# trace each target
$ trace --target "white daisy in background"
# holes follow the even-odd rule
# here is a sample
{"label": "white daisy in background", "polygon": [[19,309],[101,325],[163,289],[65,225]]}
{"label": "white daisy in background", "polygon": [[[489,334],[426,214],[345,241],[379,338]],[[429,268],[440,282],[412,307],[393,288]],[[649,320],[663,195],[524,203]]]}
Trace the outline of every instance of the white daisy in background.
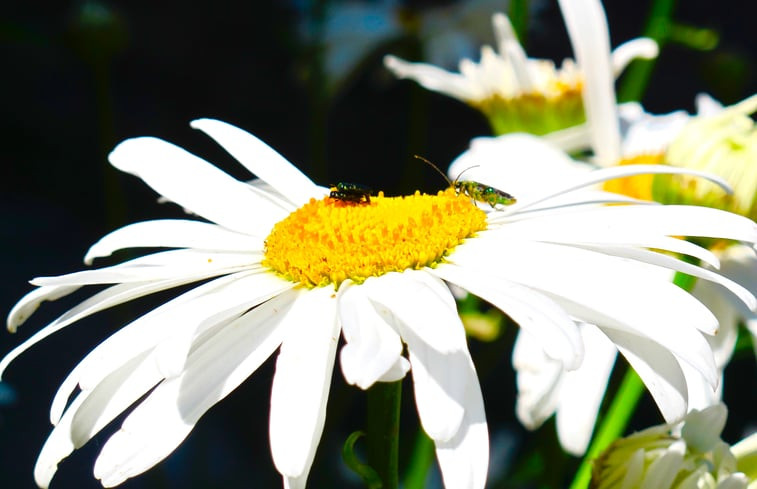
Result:
{"label": "white daisy in background", "polygon": [[606,21],[599,0],[562,0],[560,4],[578,61],[566,59],[558,70],[551,60],[529,58],[517,40],[507,17],[499,12],[492,17],[496,41],[496,49],[483,45],[479,63],[463,58],[459,64],[459,73],[453,73],[430,64],[408,62],[390,55],[385,57],[385,64],[397,77],[413,79],[426,88],[458,99],[478,109],[486,115],[495,133],[524,132],[535,134],[545,134],[582,123],[594,109],[582,96],[583,92],[609,89],[605,83],[596,83],[597,74],[609,69],[617,77],[632,59],[639,57],[648,58],[657,56],[657,46],[654,41],[644,38],[635,39],[616,48],[611,59],[606,59],[605,52],[610,50]]}
{"label": "white daisy in background", "polygon": [[[746,218],[703,207],[637,205],[624,199],[574,191],[608,179],[643,172],[692,172],[658,166],[606,169],[569,178],[507,208],[482,210],[467,197],[450,188],[437,194],[389,198],[348,192],[334,199],[269,147],[246,132],[220,121],[201,119],[191,124],[211,136],[259,179],[247,184],[233,179],[205,161],[163,140],[148,137],[126,140],[108,158],[116,168],[140,177],[162,196],[210,222],[183,219],[140,222],[116,230],[93,245],[85,257],[86,263],[125,248],[174,248],[103,268],[32,280],[37,288],[18,301],[7,321],[12,332],[44,301],[57,300],[85,285],[107,286],[34,334],[0,361],[1,373],[16,356],[49,335],[93,313],[157,291],[199,281],[206,281],[128,324],[95,348],[72,370],[55,395],[50,414],[54,427],[35,466],[35,481],[46,488],[61,461],[124,411],[130,410],[121,427],[103,446],[93,471],[105,486],[113,486],[147,470],[174,451],[206,411],[228,394],[279,348],[271,396],[270,441],[274,462],[287,487],[304,487],[323,427],[332,368],[340,332],[346,340],[340,355],[342,373],[348,382],[365,389],[377,381],[398,380],[411,368],[421,426],[433,440],[446,487],[484,488],[488,461],[488,436],[481,392],[452,295],[444,282],[458,285],[497,306],[539,341],[545,354],[570,370],[581,365],[584,349],[578,322],[596,323],[628,358],[651,389],[666,416],[682,416],[686,410],[687,384],[691,376],[711,385],[718,381],[714,358],[701,333],[714,333],[718,322],[705,307],[682,290],[646,270],[660,265],[724,285],[753,309],[754,296],[720,275],[646,248],[686,253],[716,266],[716,260],[707,250],[670,236],[709,236],[757,243],[757,226]],[[619,201],[629,205],[598,206]]]}
{"label": "white daisy in background", "polygon": [[731,447],[719,437],[728,417],[724,404],[717,404],[703,410],[691,411],[679,425],[660,425],[649,428],[616,441],[595,461],[592,477],[592,487],[599,489],[629,489],[653,487],[657,489],[679,488],[744,489],[756,487],[755,467],[744,464],[756,453],[757,433]]}

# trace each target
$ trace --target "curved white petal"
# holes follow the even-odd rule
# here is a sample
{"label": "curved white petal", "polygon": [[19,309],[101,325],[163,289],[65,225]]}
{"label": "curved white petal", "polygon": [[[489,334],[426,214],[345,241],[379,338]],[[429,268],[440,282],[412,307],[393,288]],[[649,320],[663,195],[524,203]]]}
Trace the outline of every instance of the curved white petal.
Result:
{"label": "curved white petal", "polygon": [[582,88],[584,107],[587,121],[592,131],[593,146],[597,161],[603,165],[615,164],[620,158],[620,133],[618,122],[614,86],[614,80],[610,57],[609,34],[605,15],[599,0],[558,0],[564,17],[577,63],[584,77]]}
{"label": "curved white petal", "polygon": [[[67,400],[77,383],[84,389],[93,389],[108,374],[141,352],[163,345],[155,356],[165,376],[173,376],[180,372],[195,334],[244,310],[292,287],[291,283],[281,280],[269,273],[244,272],[220,278],[194,288],[157,308],[120,329],[87,354],[69,374],[58,389],[51,405],[51,423],[56,424],[62,414]],[[170,348],[173,343],[177,348]]]}
{"label": "curved white petal", "polygon": [[[157,247],[180,248],[190,248],[215,251],[263,251],[263,238],[260,234],[253,236],[233,232],[219,226],[199,221],[161,219],[134,223],[118,229],[106,235],[92,245],[85,255],[84,262],[89,265],[95,258],[110,256],[114,251],[129,248],[141,247],[146,248]],[[267,229],[259,231],[265,233]]]}
{"label": "curved white petal", "polygon": [[659,53],[659,47],[654,39],[642,37],[630,40],[616,47],[611,54],[611,59],[613,74],[614,78],[618,78],[623,71],[630,62],[637,58],[648,59],[653,59],[657,57]]}
{"label": "curved white petal", "polygon": [[609,337],[639,376],[649,391],[663,416],[667,422],[674,422],[679,420],[687,413],[688,390],[685,377],[678,361],[667,349],[645,338],[620,331],[608,329],[602,331]]}
{"label": "curved white petal", "polygon": [[323,287],[302,292],[286,318],[286,332],[277,361],[271,396],[271,406],[269,431],[271,450],[275,466],[290,487],[304,487],[323,428],[339,330],[336,314],[337,308],[333,290]]}
{"label": "curved white petal", "polygon": [[537,428],[557,410],[562,392],[561,388],[564,371],[562,364],[545,355],[540,339],[524,329],[520,329],[516,338],[512,355],[512,363],[516,373],[517,394],[516,407],[516,415],[521,423],[529,430],[533,430]]}
{"label": "curved white petal", "polygon": [[337,299],[339,318],[346,344],[341,348],[340,359],[343,374],[348,383],[367,389],[375,382],[380,379],[394,367],[399,365],[402,346],[399,335],[376,311],[362,287],[346,281],[340,288]]}
{"label": "curved white petal", "polygon": [[[621,257],[631,258],[638,261],[661,266],[676,271],[682,272],[692,276],[700,278],[712,283],[717,284],[730,291],[742,303],[751,310],[757,308],[757,300],[748,289],[731,280],[725,276],[702,267],[696,266],[670,256],[644,249],[626,247],[622,248],[610,247],[601,247],[597,246],[593,250]],[[698,297],[696,293],[692,295]]]}
{"label": "curved white petal", "polygon": [[475,370],[468,356],[468,367],[464,372],[468,378],[467,385],[462,402],[464,410],[464,415],[458,431],[452,439],[445,441],[435,441],[437,459],[440,467],[445,488],[458,488],[481,489],[485,488],[489,457],[489,438],[483,400]]}
{"label": "curved white petal", "polygon": [[632,205],[599,208],[588,210],[580,218],[586,222],[594,222],[610,234],[622,226],[627,232],[650,233],[673,236],[711,237],[729,239],[751,243],[757,242],[757,224],[745,217],[732,213],[708,207],[677,205],[651,206]]}
{"label": "curved white petal", "polygon": [[53,277],[37,277],[31,280],[32,284],[39,286],[60,285],[87,285],[155,281],[195,276],[204,277],[211,275],[219,275],[242,269],[248,269],[259,264],[262,258],[262,249],[260,253],[240,252],[215,252],[190,249],[178,249],[150,254],[112,266],[76,272]]}
{"label": "curved white petal", "polygon": [[448,258],[449,263],[439,265],[431,272],[441,278],[455,284],[484,299],[497,307],[512,318],[521,327],[540,339],[541,346],[550,357],[561,362],[568,369],[577,368],[583,356],[584,349],[576,324],[560,307],[547,297],[532,290],[507,280],[503,277],[507,275],[506,271],[499,273],[495,271],[483,272],[487,267],[487,259],[483,260],[476,269],[469,272],[464,268],[453,265],[455,258],[454,251]]}
{"label": "curved white petal", "polygon": [[[402,338],[407,345],[412,368],[417,408],[423,428],[432,439],[438,441],[449,441],[459,431],[464,415],[465,394],[470,377],[469,372],[471,367],[463,325],[457,313],[452,295],[442,281],[424,271],[407,271],[403,273],[390,273],[377,278],[370,278],[362,285],[380,313],[387,317],[389,323],[398,328]],[[424,304],[422,309],[417,304]]]}
{"label": "curved white petal", "polygon": [[580,367],[573,371],[565,372],[562,387],[562,393],[556,417],[557,431],[561,446],[568,452],[577,456],[583,455],[587,449],[596,422],[597,416],[617,354],[617,350],[610,340],[595,326],[584,323],[580,327],[586,353]]}
{"label": "curved white petal", "polygon": [[[455,351],[465,344],[465,334],[463,329],[458,327],[460,322],[453,296],[441,280],[424,271],[407,270],[401,273],[394,272],[367,279],[362,286],[378,312],[387,318],[387,323],[394,325],[400,323],[413,330],[414,334],[422,338],[432,348],[442,353]],[[399,332],[405,342],[404,329],[400,328]],[[420,303],[424,307],[417,307]],[[434,303],[435,307],[429,306]]]}
{"label": "curved white petal", "polygon": [[[572,247],[528,241],[520,241],[515,238],[500,243],[497,254],[490,253],[490,267],[498,267],[507,273],[509,279],[540,291],[552,298],[570,314],[582,321],[645,336],[663,345],[703,373],[713,385],[717,384],[717,374],[711,350],[697,328],[703,331],[714,330],[718,323],[708,309],[691,296],[659,275],[659,268],[647,265]],[[489,248],[472,245],[486,244],[484,240],[470,241],[471,246],[459,246],[455,253],[457,263],[477,269],[478,253]],[[640,302],[646,307],[637,307]]]}
{"label": "curved white petal", "polygon": [[423,63],[410,63],[390,55],[384,56],[384,65],[399,78],[408,78],[414,80],[427,89],[445,94],[464,101],[475,99],[477,95],[472,83],[467,80],[466,77],[459,74],[451,73],[432,65]]}
{"label": "curved white petal", "polygon": [[285,331],[280,325],[297,294],[286,292],[262,304],[218,331],[192,352],[183,375],[163,382],[126,418],[121,428],[105,444],[95,464],[94,473],[105,487],[111,487],[145,471],[170,454],[188,434],[199,419],[211,406],[226,396],[259,367],[281,342]]}
{"label": "curved white petal", "polygon": [[317,192],[317,188],[313,182],[298,169],[268,145],[248,132],[224,122],[212,119],[199,119],[191,122],[191,127],[201,130],[211,137],[244,166],[259,178],[265,181],[296,206],[304,204]]}
{"label": "curved white petal", "polygon": [[[546,183],[540,191],[522,198],[517,195],[519,201],[514,204],[506,207],[499,213],[504,216],[521,213],[524,209],[528,209],[567,193],[606,181],[614,179],[643,174],[679,174],[694,175],[707,180],[721,187],[727,192],[731,193],[731,188],[725,180],[713,174],[690,169],[663,165],[653,165],[639,164],[637,165],[624,165],[612,167],[572,175],[566,175],[562,180],[552,180]],[[659,207],[661,206],[624,206],[619,208]],[[694,206],[684,206],[682,207],[699,208]]]}
{"label": "curved white petal", "polygon": [[[7,354],[0,362],[0,376],[14,359],[29,348],[52,334],[77,321],[96,312],[127,302],[133,299],[209,277],[205,276],[193,276],[142,283],[130,283],[114,285],[92,296],[68,311],[30,337]],[[55,286],[54,289],[72,289],[70,286]],[[73,289],[80,288],[76,285]]]}
{"label": "curved white petal", "polygon": [[114,167],[140,178],[161,195],[202,217],[232,230],[253,235],[259,233],[261,229],[270,229],[275,222],[270,216],[279,214],[279,208],[260,198],[250,191],[247,184],[236,180],[202,159],[171,143],[153,137],[141,137],[123,141],[110,153],[109,160]]}
{"label": "curved white petal", "polygon": [[383,382],[393,382],[404,378],[411,367],[409,362],[405,357],[400,356],[394,364],[380,377],[376,380]]}
{"label": "curved white petal", "polygon": [[[79,289],[79,286],[50,286],[44,287],[36,288],[23,296],[12,308],[7,318],[6,325],[9,332],[16,333],[18,326],[22,325],[38,308],[44,302],[49,301],[53,301],[70,294]],[[2,366],[0,373],[5,369]]]}
{"label": "curved white petal", "polygon": [[47,487],[57,470],[58,463],[69,455],[76,448],[80,448],[106,425],[162,379],[153,362],[146,359],[149,354],[143,353],[127,362],[111,374],[93,390],[81,392],[72,402],[46,441],[41,451],[34,469],[35,482],[41,487]]}

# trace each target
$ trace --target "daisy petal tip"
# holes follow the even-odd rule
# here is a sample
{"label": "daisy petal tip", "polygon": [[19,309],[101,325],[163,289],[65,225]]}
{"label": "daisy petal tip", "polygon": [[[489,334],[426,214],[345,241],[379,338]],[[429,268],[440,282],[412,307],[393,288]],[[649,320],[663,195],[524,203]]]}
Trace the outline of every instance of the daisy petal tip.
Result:
{"label": "daisy petal tip", "polygon": [[236,128],[230,124],[216,119],[206,118],[198,118],[200,119],[195,119],[190,122],[190,127],[197,130],[205,131],[205,129],[214,126],[226,126]]}

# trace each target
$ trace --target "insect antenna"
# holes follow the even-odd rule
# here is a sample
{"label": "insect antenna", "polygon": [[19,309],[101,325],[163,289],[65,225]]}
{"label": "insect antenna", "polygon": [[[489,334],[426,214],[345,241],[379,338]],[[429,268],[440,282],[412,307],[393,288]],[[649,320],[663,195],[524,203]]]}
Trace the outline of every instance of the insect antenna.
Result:
{"label": "insect antenna", "polygon": [[451,181],[449,179],[436,165],[427,159],[423,157],[418,155],[414,155],[415,158],[420,160],[426,163],[438,172],[447,182],[450,186],[454,186],[454,183]]}

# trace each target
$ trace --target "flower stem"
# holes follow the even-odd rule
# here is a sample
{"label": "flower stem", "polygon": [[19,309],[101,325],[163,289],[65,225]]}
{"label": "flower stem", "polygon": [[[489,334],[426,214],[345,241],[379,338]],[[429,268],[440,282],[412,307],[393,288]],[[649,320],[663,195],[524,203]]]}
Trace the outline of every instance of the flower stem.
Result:
{"label": "flower stem", "polygon": [[[641,100],[652,73],[656,60],[636,60],[625,71],[623,78],[619,87],[617,97],[620,102],[635,101]],[[668,40],[672,27],[672,17],[675,6],[676,0],[654,0],[647,21],[643,36],[654,39],[661,49]]]}
{"label": "flower stem", "polygon": [[520,43],[525,49],[526,43],[526,37],[529,18],[529,0],[510,0],[508,15]]}
{"label": "flower stem", "polygon": [[615,440],[623,434],[644,390],[644,385],[634,370],[629,368],[626,373],[609,409],[599,427],[590,447],[585,456],[569,489],[583,489],[589,486],[593,460]]}
{"label": "flower stem", "polygon": [[401,387],[401,381],[387,383],[383,382],[376,382],[367,392],[367,452],[368,464],[377,472],[383,483],[383,489],[395,489],[399,488],[398,463]]}
{"label": "flower stem", "polygon": [[419,426],[415,442],[403,480],[403,485],[404,489],[423,489],[426,485],[426,481],[430,469],[434,460],[434,451],[435,447],[433,442]]}

